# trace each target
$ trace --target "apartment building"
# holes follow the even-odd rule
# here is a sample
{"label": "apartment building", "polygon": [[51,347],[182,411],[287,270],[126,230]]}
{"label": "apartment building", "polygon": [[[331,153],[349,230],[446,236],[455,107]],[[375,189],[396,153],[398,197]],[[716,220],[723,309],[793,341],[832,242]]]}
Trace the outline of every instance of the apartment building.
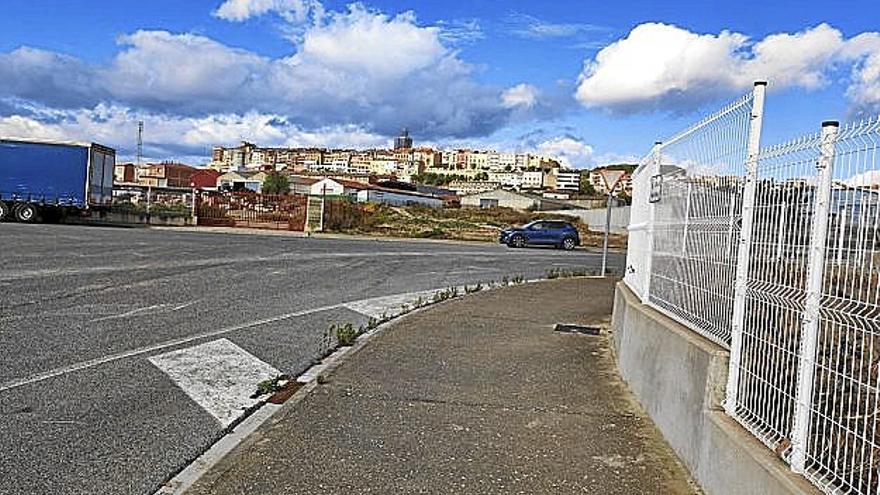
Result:
{"label": "apartment building", "polygon": [[184,188],[189,188],[193,174],[198,170],[194,167],[178,163],[161,163],[159,164],[148,164],[137,168],[136,181],[139,185],[155,187]]}
{"label": "apartment building", "polygon": [[556,184],[554,189],[564,191],[577,192],[580,188],[581,171],[565,171],[559,170],[555,175]]}
{"label": "apartment building", "polygon": [[539,170],[537,171],[527,171],[522,173],[522,183],[521,187],[524,189],[542,189],[544,186],[544,173]]}
{"label": "apartment building", "polygon": [[440,168],[442,161],[441,153],[431,148],[418,148],[412,151],[412,160],[422,162],[424,165],[425,169]]}
{"label": "apartment building", "polygon": [[523,172],[508,172],[504,171],[500,172],[494,172],[490,171],[488,174],[488,181],[500,184],[501,187],[518,189],[522,187],[523,180],[522,178]]}
{"label": "apartment building", "polygon": [[470,150],[466,156],[466,169],[473,170],[485,171],[489,170],[489,159],[490,153],[485,151],[478,151]]}

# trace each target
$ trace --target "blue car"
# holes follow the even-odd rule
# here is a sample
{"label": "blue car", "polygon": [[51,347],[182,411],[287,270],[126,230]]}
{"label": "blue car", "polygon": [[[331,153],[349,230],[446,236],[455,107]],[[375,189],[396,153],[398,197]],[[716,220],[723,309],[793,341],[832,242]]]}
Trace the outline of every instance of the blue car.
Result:
{"label": "blue car", "polygon": [[537,220],[518,228],[510,228],[501,232],[499,242],[513,248],[538,245],[551,246],[567,250],[572,250],[580,244],[579,234],[576,228],[568,222],[560,221]]}

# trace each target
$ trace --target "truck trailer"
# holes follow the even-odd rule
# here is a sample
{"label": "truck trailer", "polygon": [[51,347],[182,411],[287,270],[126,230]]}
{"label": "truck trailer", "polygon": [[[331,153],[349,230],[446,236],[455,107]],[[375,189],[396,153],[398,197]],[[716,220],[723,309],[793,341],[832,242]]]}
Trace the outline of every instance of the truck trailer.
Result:
{"label": "truck trailer", "polygon": [[20,222],[33,222],[39,219],[53,220],[72,212],[82,212],[90,209],[108,207],[112,200],[115,159],[115,150],[95,143],[65,142],[0,138],[0,221],[11,218]]}

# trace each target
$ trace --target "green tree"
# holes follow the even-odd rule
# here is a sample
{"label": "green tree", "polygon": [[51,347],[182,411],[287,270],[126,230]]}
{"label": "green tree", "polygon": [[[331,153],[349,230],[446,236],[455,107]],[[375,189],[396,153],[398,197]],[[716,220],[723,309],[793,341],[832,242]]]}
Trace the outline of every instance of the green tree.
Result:
{"label": "green tree", "polygon": [[286,194],[290,192],[290,182],[288,176],[276,171],[268,173],[266,178],[262,186],[262,192],[265,194]]}
{"label": "green tree", "polygon": [[596,195],[597,193],[594,187],[590,181],[590,174],[586,171],[581,174],[580,178],[579,187],[579,192],[582,194],[592,196]]}

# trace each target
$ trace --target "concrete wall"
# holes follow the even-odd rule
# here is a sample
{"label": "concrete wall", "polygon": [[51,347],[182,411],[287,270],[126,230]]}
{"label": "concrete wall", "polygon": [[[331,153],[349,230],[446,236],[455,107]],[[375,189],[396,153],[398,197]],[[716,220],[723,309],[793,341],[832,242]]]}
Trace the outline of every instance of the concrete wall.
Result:
{"label": "concrete wall", "polygon": [[[555,214],[576,217],[580,219],[589,226],[590,230],[604,232],[606,216],[606,211],[604,207],[600,209],[585,209],[559,210],[544,212]],[[611,227],[610,232],[617,234],[627,234],[627,229],[630,219],[630,206],[623,206],[621,207],[612,207]]]}
{"label": "concrete wall", "polygon": [[502,190],[494,190],[461,197],[461,205],[464,207],[481,207],[481,199],[497,200],[499,207],[511,208],[517,210],[524,211],[537,205],[538,201],[532,198]]}
{"label": "concrete wall", "polygon": [[148,218],[146,214],[133,212],[122,212],[112,211],[110,212],[92,212],[91,216],[81,217],[68,217],[65,223],[80,224],[105,225],[136,226],[144,226],[148,225],[159,226],[171,226],[175,227],[192,226],[196,225],[192,217],[184,216],[152,215]]}
{"label": "concrete wall", "polygon": [[820,494],[818,490],[801,477],[795,474],[773,453],[723,412],[722,405],[727,374],[728,352],[654,309],[642,304],[635,294],[621,281],[616,290],[612,326],[614,345],[620,372],[642,405],[694,477],[708,495],[731,495]]}

